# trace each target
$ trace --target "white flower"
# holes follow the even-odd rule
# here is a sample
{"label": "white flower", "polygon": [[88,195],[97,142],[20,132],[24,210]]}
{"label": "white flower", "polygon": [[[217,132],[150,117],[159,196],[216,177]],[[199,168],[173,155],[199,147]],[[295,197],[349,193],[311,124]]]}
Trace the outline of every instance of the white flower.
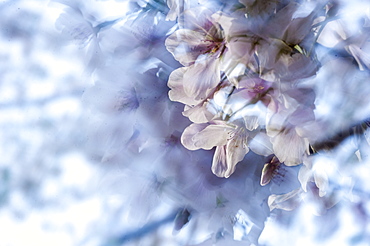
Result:
{"label": "white flower", "polygon": [[203,58],[217,59],[224,49],[224,35],[220,25],[213,20],[211,11],[205,8],[193,8],[184,12],[179,21],[181,28],[173,33],[166,39],[165,44],[168,51],[172,53],[176,60],[178,60],[182,65],[189,66],[197,62],[200,55],[207,55]]}
{"label": "white flower", "polygon": [[176,60],[186,67],[173,71],[177,74],[169,78],[169,86],[176,83],[171,80],[175,79],[178,81],[182,80],[183,90],[187,97],[197,100],[204,100],[210,91],[216,87],[220,81],[221,64],[219,59],[226,49],[223,32],[220,26],[211,18],[212,12],[204,8],[193,8],[184,12],[179,21],[181,28],[173,33],[166,39],[165,44],[168,51],[172,53]]}
{"label": "white flower", "polygon": [[268,107],[268,113],[266,129],[267,134],[270,138],[273,146],[273,152],[280,161],[286,165],[290,166],[294,166],[302,163],[304,156],[308,154],[309,142],[304,130],[301,129],[315,119],[313,108],[314,93],[310,90],[301,88],[294,88],[284,91],[284,94],[271,96],[271,100]]}
{"label": "white flower", "polygon": [[218,120],[217,121],[213,121],[209,124],[192,124],[184,130],[181,140],[182,143],[187,149],[192,150],[202,149],[209,150],[216,146],[212,164],[212,172],[219,177],[223,177],[228,178],[235,170],[236,164],[242,160],[249,150],[247,143],[249,132],[244,126]]}

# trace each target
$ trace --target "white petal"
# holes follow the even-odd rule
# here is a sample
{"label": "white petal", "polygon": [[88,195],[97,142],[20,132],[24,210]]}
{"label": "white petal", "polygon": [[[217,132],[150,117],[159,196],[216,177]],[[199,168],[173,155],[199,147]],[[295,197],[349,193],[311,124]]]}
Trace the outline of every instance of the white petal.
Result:
{"label": "white petal", "polygon": [[301,199],[300,195],[303,191],[299,188],[297,189],[292,191],[288,193],[280,195],[273,194],[268,197],[268,205],[270,209],[270,211],[276,208],[288,211],[290,211],[296,208],[300,203]]}
{"label": "white petal", "polygon": [[200,132],[193,137],[194,145],[198,148],[206,149],[207,150],[211,149],[216,146],[219,146],[226,145],[227,141],[234,130],[233,128],[225,125],[208,125],[205,129]]}
{"label": "white petal", "polygon": [[213,157],[212,167],[212,171],[216,176],[221,177],[225,177],[225,173],[227,170],[228,169],[226,157],[226,147],[225,145],[223,146],[217,146]]}
{"label": "white petal", "polygon": [[208,9],[204,7],[197,7],[195,8],[191,8],[187,10],[182,14],[178,20],[179,26],[180,26],[186,29],[194,30],[201,31],[199,30],[204,30],[208,31],[214,24],[211,20],[211,15],[214,13]]}
{"label": "white petal", "polygon": [[236,164],[242,160],[244,159],[245,155],[249,152],[249,148],[248,147],[244,145],[245,139],[242,137],[235,136],[234,138],[229,141],[228,140],[226,152],[227,150],[227,167],[228,167],[224,174],[227,179],[235,170]]}
{"label": "white petal", "polygon": [[244,117],[243,117],[246,129],[249,129],[247,130],[252,131],[258,128],[259,124],[258,125],[259,118],[256,116],[246,116]]}
{"label": "white petal", "polygon": [[273,18],[271,18],[268,24],[264,26],[263,34],[267,35],[271,37],[279,39],[283,39],[285,35],[286,30],[289,26],[292,21],[292,17],[295,12],[299,6],[297,3],[291,2],[291,3],[287,5],[276,13]]}
{"label": "white petal", "polygon": [[249,142],[249,146],[251,150],[255,153],[259,155],[266,156],[273,154],[273,147],[269,137],[264,132],[260,132]]}
{"label": "white petal", "polygon": [[326,173],[324,172],[320,172],[319,170],[315,170],[314,174],[314,178],[316,186],[319,188],[319,196],[321,197],[325,196],[327,188],[328,188],[328,177]]}
{"label": "white petal", "polygon": [[245,37],[238,37],[234,38],[231,38],[231,39],[228,44],[228,55],[230,55],[232,59],[237,61],[243,64],[247,64],[253,59],[254,59],[253,55],[256,47],[255,43],[254,45],[255,40]]}
{"label": "white petal", "polygon": [[210,124],[191,124],[186,128],[182,134],[181,138],[181,142],[184,147],[190,150],[196,150],[200,148],[200,147],[195,146],[194,142],[193,137],[208,126]]}
{"label": "white petal", "polygon": [[190,96],[190,97],[185,93],[183,85],[184,82],[183,77],[184,73],[186,72],[188,68],[186,67],[180,67],[172,72],[169,77],[168,83],[168,87],[172,88],[169,92],[169,97],[171,101],[181,102],[182,103],[188,105],[195,105],[199,103],[199,100],[195,100],[194,98]]}
{"label": "white petal", "polygon": [[310,33],[312,24],[314,17],[313,13],[307,16],[302,18],[296,18],[291,21],[288,28],[285,33],[284,36],[286,42],[289,43],[293,44],[297,44],[301,43],[304,38]]}
{"label": "white petal", "polygon": [[360,71],[361,70],[365,70],[366,68],[370,68],[370,56],[368,52],[369,52],[369,47],[359,47],[355,45],[351,44],[350,43],[347,48],[350,53],[352,54],[359,66]]}
{"label": "white petal", "polygon": [[170,10],[167,15],[166,18],[167,21],[175,21],[179,14],[180,10],[180,5],[179,5],[177,0],[167,0],[167,4]]}
{"label": "white petal", "polygon": [[190,97],[194,97],[197,100],[204,100],[207,96],[209,90],[213,89],[217,86],[220,81],[219,61],[212,58],[199,62],[197,62],[188,68],[184,75],[184,85],[183,83],[185,93]]}
{"label": "white petal", "polygon": [[209,41],[204,41],[205,37],[205,33],[191,30],[187,29],[179,29],[169,36],[166,40],[165,45],[168,51],[172,53],[176,60],[178,60],[182,65],[186,66],[190,65],[196,61],[199,55],[207,53],[210,48],[209,47],[213,44]]}
{"label": "white petal", "polygon": [[204,104],[200,104],[193,107],[186,107],[183,113],[183,115],[189,118],[192,122],[197,123],[206,123],[210,121],[213,117],[214,115],[210,112],[209,112]]}
{"label": "white petal", "polygon": [[303,165],[302,166],[299,171],[298,175],[298,179],[301,184],[302,189],[306,192],[307,192],[307,184],[310,180],[312,176],[312,170],[307,167],[308,166]]}
{"label": "white petal", "polygon": [[219,11],[211,15],[213,20],[217,23],[221,25],[224,32],[224,36],[226,37],[229,35],[228,32],[232,24],[233,18],[220,11]]}
{"label": "white petal", "polygon": [[275,154],[281,162],[288,166],[293,166],[301,164],[304,156],[308,147],[308,141],[297,134],[294,128],[286,129],[282,131],[276,136],[272,139],[273,149]]}

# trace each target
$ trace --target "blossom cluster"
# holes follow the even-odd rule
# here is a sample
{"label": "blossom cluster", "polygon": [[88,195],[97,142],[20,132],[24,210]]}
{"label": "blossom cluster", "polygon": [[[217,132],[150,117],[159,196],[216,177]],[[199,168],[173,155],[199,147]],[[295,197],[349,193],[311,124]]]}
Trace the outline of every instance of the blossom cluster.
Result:
{"label": "blossom cluster", "polygon": [[185,11],[180,18],[184,23],[181,28],[169,36],[166,41],[166,47],[183,66],[172,72],[168,84],[171,89],[169,93],[170,99],[187,105],[183,113],[193,122],[183,133],[182,142],[186,148],[193,150],[201,148],[206,149],[216,148],[213,160],[212,171],[219,177],[228,177],[234,172],[236,164],[241,161],[251,148],[256,153],[266,155],[275,155],[279,162],[290,166],[302,163],[303,157],[308,154],[310,124],[315,120],[313,111],[315,98],[314,91],[309,87],[302,85],[301,80],[312,77],[320,66],[314,53],[309,50],[313,43],[314,36],[311,27],[317,14],[313,12],[306,13],[302,16],[295,15],[301,6],[292,1],[266,20],[240,13],[225,14],[221,12],[213,13],[203,8],[192,8]]}
{"label": "blossom cluster", "polygon": [[[300,165],[299,178],[302,188],[283,195],[272,195],[269,199],[269,208],[281,207],[275,203],[280,200],[289,200],[307,190],[307,185],[311,180],[315,182],[321,197],[326,193],[328,178],[315,172],[312,163],[316,155],[331,137],[341,129],[366,118],[347,118],[343,124],[336,125],[328,121],[318,113],[317,106],[322,100],[317,94],[323,93],[323,81],[319,81],[317,75],[328,71],[328,67],[336,66],[352,70],[349,75],[370,68],[366,52],[368,39],[368,29],[369,14],[363,18],[364,23],[356,33],[346,33],[338,19],[342,18],[340,9],[345,4],[338,1],[241,1],[225,9],[210,8],[204,4],[187,8],[180,12],[182,1],[169,1],[170,11],[168,18],[178,20],[178,28],[166,40],[166,48],[183,66],[172,72],[168,82],[170,99],[185,105],[183,113],[192,123],[182,133],[181,142],[189,150],[203,149],[208,150],[215,148],[212,164],[212,171],[216,176],[228,178],[235,172],[236,166],[251,152],[266,157],[266,163],[261,174],[261,185],[267,185],[277,172],[281,165],[290,166]],[[324,41],[328,33],[342,36],[344,40],[338,40],[335,49]],[[346,52],[346,59],[331,56],[322,50],[326,48],[339,53],[339,47]],[[348,84],[346,80],[326,81],[334,88],[339,84]],[[355,64],[348,65],[349,61],[348,57],[354,58]],[[356,126],[363,132],[367,128]],[[364,93],[358,89],[357,93]]]}

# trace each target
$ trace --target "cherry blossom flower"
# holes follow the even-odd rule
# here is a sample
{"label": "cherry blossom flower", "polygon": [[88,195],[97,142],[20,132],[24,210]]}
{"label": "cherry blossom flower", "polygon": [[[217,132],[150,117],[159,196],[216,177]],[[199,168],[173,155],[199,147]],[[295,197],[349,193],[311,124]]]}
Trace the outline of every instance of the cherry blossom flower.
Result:
{"label": "cherry blossom flower", "polygon": [[202,57],[202,55],[209,55],[210,58],[217,59],[222,53],[224,49],[224,37],[223,32],[220,26],[212,17],[212,12],[205,8],[193,8],[184,12],[179,20],[179,23],[181,28],[170,35],[166,40],[165,44],[169,52],[171,52],[177,61],[178,60],[183,66],[189,66],[204,58],[207,59],[208,56]]}
{"label": "cherry blossom flower", "polygon": [[217,86],[220,81],[220,57],[224,52],[226,47],[224,41],[223,32],[219,24],[215,22],[212,17],[212,12],[204,8],[193,8],[184,12],[179,21],[182,28],[171,34],[166,40],[165,44],[167,48],[182,65],[187,66],[181,70],[183,79],[183,87],[186,94],[193,97],[197,100],[204,100],[208,92]]}
{"label": "cherry blossom flower", "polygon": [[208,124],[193,124],[186,128],[184,131],[181,139],[182,143],[187,149],[192,150],[202,149],[209,150],[216,146],[212,164],[212,170],[218,177],[229,177],[234,172],[236,164],[242,160],[249,150],[247,143],[250,132],[245,126],[218,120],[216,120]]}
{"label": "cherry blossom flower", "polygon": [[282,9],[267,23],[259,34],[261,38],[257,51],[262,74],[266,74],[265,78],[273,79],[283,81],[290,81],[310,77],[314,75],[318,68],[318,62],[311,58],[310,50],[313,42],[313,35],[311,31],[311,27],[316,14],[314,10],[306,16],[295,17],[294,15],[300,7],[295,3],[291,3]]}
{"label": "cherry blossom flower", "polygon": [[313,108],[314,93],[310,90],[297,88],[288,90],[278,98],[272,98],[269,104],[266,129],[267,135],[270,137],[274,152],[279,160],[289,166],[297,165],[302,163],[303,157],[309,153],[309,143],[304,126],[315,119]]}

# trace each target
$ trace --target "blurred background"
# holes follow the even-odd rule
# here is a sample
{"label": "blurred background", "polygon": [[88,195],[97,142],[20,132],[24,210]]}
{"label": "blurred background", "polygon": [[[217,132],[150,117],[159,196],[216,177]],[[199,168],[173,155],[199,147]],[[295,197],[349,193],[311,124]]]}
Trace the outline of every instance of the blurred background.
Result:
{"label": "blurred background", "polygon": [[[151,179],[135,176],[135,171],[128,172],[115,162],[103,161],[109,141],[110,132],[105,133],[104,123],[91,123],[101,120],[93,117],[83,96],[87,88],[91,88],[96,80],[92,75],[89,64],[94,59],[94,48],[89,43],[91,37],[89,32],[95,20],[123,18],[127,11],[128,1],[85,1],[80,5],[78,1],[19,0],[0,0],[0,127],[0,151],[2,157],[0,161],[0,246],[84,245],[178,245],[179,241],[172,238],[173,222],[178,211],[163,201],[152,202],[157,197],[153,190]],[[71,29],[64,30],[64,25],[71,25]],[[91,25],[83,19],[82,15],[91,21]],[[70,16],[60,16],[66,10]],[[85,13],[79,12],[78,8],[82,9]]]}
{"label": "blurred background", "polygon": [[[83,93],[89,82],[84,73],[86,66],[83,59],[83,49],[62,36],[55,26],[56,21],[63,10],[63,5],[52,4],[47,0],[13,0],[7,1],[1,0],[0,5],[0,71],[0,120],[1,124],[0,139],[1,143],[0,178],[0,245],[77,245],[101,229],[112,214],[106,214],[108,204],[115,205],[115,201],[104,200],[99,194],[99,184],[104,178],[104,171],[85,150],[86,130],[84,126],[88,120],[83,114],[81,99]],[[95,245],[88,242],[83,245]]]}
{"label": "blurred background", "polygon": [[[105,131],[110,127],[136,128],[119,118],[112,126],[90,108],[106,111],[110,103],[86,91],[102,90],[109,94],[110,90],[100,85],[98,81],[121,69],[120,65],[131,67],[136,63],[115,63],[114,59],[121,59],[127,55],[119,49],[110,50],[118,41],[114,39],[102,40],[106,48],[103,52],[115,54],[114,58],[106,60],[114,67],[107,72],[98,70],[94,76],[89,63],[99,64],[98,50],[90,42],[94,35],[86,34],[97,23],[102,23],[99,30],[119,22],[128,10],[129,1],[84,1],[80,19],[78,9],[71,7],[67,12],[76,18],[61,16],[66,6],[74,6],[74,1],[24,0],[0,0],[0,206],[0,246],[87,245],[111,246],[118,245],[194,245],[210,238],[208,234],[196,232],[196,226],[185,226],[181,233],[176,230],[186,224],[188,217],[184,204],[191,204],[192,197],[177,197],[178,192],[165,185],[172,179],[160,180],[152,175],[151,167],[143,164],[137,165],[128,164],[129,169],[120,165],[120,159],[129,162],[126,155],[120,155],[119,139],[108,141],[113,136],[121,136],[119,131]],[[368,184],[362,182],[367,179],[367,169],[361,166],[354,171],[359,175],[360,183],[364,189],[356,193],[352,201],[344,201],[322,216],[318,216],[310,202],[291,212],[277,211],[269,218],[262,216],[260,220],[266,223],[260,239],[261,245],[370,245],[368,215],[370,211]],[[159,162],[159,152],[177,141],[180,134],[175,126],[172,135],[163,141],[168,145],[142,140],[143,133],[137,138],[137,130],[127,136],[130,148],[140,149],[140,143],[156,146],[148,156],[156,156],[152,162]],[[192,160],[197,165],[200,172],[210,167],[203,163],[213,158],[198,152]],[[146,37],[141,36],[141,30],[134,30],[123,36],[111,32],[109,37],[126,38],[126,44],[133,35],[145,44]],[[168,121],[177,117],[168,112],[181,112],[182,108],[178,105],[172,106],[163,103],[163,113]],[[236,241],[227,241],[216,244],[209,240],[199,245],[250,245],[250,242]],[[167,171],[165,164],[161,172],[185,173],[189,181],[195,176],[187,168]],[[188,162],[180,158],[186,154],[183,149],[176,149],[172,157],[173,162]],[[204,175],[213,186],[228,188],[218,179]],[[163,67],[153,72],[158,78],[161,71],[170,71],[180,65],[172,61],[174,67]],[[77,24],[81,29],[64,29],[61,23]],[[155,54],[141,50],[130,57],[149,56]],[[142,66],[149,70],[159,62],[155,59]],[[200,191],[200,186],[186,187],[188,194]],[[171,194],[169,198],[161,196],[162,189]],[[165,38],[166,28],[156,30]],[[154,134],[156,129],[154,125],[146,134]],[[261,189],[262,199],[266,198],[266,189]],[[189,123],[181,121],[177,127],[184,127]],[[249,226],[240,222],[242,232]],[[217,220],[213,213],[207,221]],[[149,79],[150,74],[144,74],[141,79]],[[238,182],[238,175],[229,182]],[[204,225],[200,222],[196,222],[200,228]],[[135,118],[145,117],[138,113]],[[126,107],[137,107],[126,103]],[[164,83],[162,90],[168,90]],[[150,13],[144,17],[151,19]],[[127,88],[117,88],[126,92]],[[146,162],[151,157],[144,156]],[[145,162],[138,157],[137,162]],[[244,213],[240,213],[241,221]]]}

